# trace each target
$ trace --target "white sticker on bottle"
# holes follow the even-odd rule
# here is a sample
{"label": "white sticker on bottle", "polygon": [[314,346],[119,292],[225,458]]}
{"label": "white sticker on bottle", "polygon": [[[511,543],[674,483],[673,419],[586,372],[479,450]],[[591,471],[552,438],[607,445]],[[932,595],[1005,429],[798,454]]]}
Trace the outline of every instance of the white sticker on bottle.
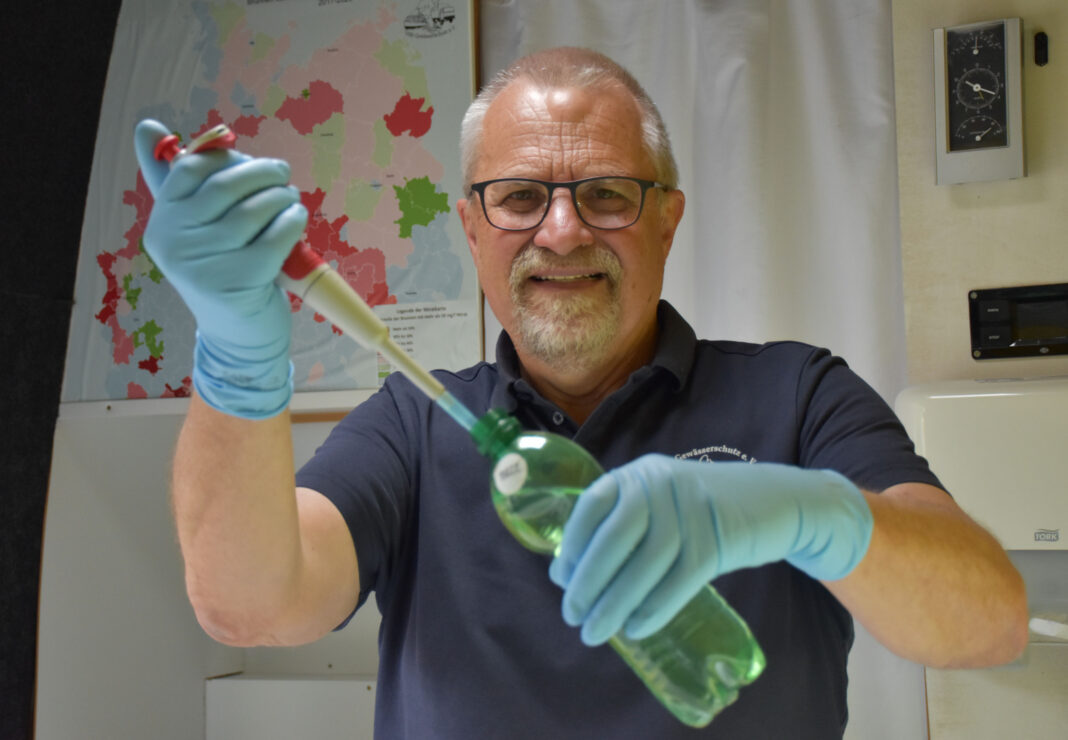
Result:
{"label": "white sticker on bottle", "polygon": [[494,485],[501,494],[508,495],[514,494],[522,488],[528,476],[528,466],[526,461],[519,453],[508,453],[499,459],[493,470]]}

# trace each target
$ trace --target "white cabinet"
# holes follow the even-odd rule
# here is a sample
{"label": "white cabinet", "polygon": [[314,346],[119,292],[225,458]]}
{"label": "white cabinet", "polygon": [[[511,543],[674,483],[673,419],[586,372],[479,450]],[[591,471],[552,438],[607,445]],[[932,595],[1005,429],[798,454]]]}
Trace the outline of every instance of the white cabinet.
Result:
{"label": "white cabinet", "polygon": [[374,679],[356,677],[278,676],[233,676],[208,680],[206,684],[206,740],[373,740],[373,715],[376,684]]}

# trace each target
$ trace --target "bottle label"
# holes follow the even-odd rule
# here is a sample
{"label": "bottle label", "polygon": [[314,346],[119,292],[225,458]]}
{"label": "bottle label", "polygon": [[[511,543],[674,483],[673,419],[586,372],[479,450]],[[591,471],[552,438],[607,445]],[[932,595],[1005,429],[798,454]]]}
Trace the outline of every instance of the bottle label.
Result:
{"label": "bottle label", "polygon": [[510,495],[517,493],[524,485],[528,476],[528,467],[527,462],[519,453],[508,453],[499,459],[493,470],[494,485],[501,494]]}

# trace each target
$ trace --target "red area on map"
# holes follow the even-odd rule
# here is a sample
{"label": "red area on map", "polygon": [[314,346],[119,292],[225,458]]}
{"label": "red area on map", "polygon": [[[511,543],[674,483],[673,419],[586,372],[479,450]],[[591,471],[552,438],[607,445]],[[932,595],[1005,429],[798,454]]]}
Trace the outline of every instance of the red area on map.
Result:
{"label": "red area on map", "polygon": [[149,397],[144,387],[131,381],[127,383],[127,398],[132,399],[144,399]]}
{"label": "red area on map", "polygon": [[244,115],[235,120],[230,127],[233,132],[239,136],[243,136],[254,137],[259,134],[259,128],[261,123],[268,118],[262,115],[258,116]]}
{"label": "red area on map", "polygon": [[140,170],[137,171],[135,190],[126,190],[123,194],[123,204],[134,206],[136,214],[133,224],[124,234],[125,246],[114,254],[118,257],[135,258],[140,251],[140,245],[154,201]]}
{"label": "red area on map", "polygon": [[94,317],[101,323],[107,325],[114,315],[120,295],[117,278],[115,276],[112,268],[116,260],[115,254],[107,252],[100,252],[96,258],[97,263],[105,277],[106,283],[106,290],[101,302],[103,307]]}
{"label": "red area on map", "polygon": [[150,356],[149,358],[138,362],[138,367],[143,370],[147,371],[151,374],[155,375],[160,369],[159,364],[163,357]]}
{"label": "red area on map", "polygon": [[326,195],[321,188],[310,193],[302,191],[301,200],[309,214],[308,225],[305,232],[307,243],[328,262],[333,263],[336,269],[353,289],[371,306],[397,303],[396,296],[390,295],[386,279],[385,255],[381,250],[373,248],[356,249],[341,237],[341,231],[349,219],[345,214],[331,221],[322,214],[321,207]]}
{"label": "red area on map", "polygon": [[275,114],[277,118],[289,121],[295,130],[302,135],[310,134],[315,126],[324,123],[335,113],[343,113],[343,98],[340,92],[327,82],[317,80],[310,83],[306,93],[296,97],[288,97]]}
{"label": "red area on map", "polygon": [[426,111],[421,111],[425,98],[413,98],[406,92],[397,102],[392,113],[383,116],[387,128],[393,136],[399,136],[407,131],[413,137],[417,138],[427,133],[431,126],[434,107],[430,106]]}
{"label": "red area on map", "polygon": [[123,295],[114,268],[119,258],[132,259],[141,252],[140,244],[154,200],[141,173],[138,170],[135,190],[126,190],[123,194],[123,203],[134,207],[136,212],[134,222],[124,235],[125,245],[114,253],[100,252],[95,259],[106,281],[106,290],[101,302],[101,309],[95,316],[96,320],[110,329],[112,333],[113,361],[117,364],[129,364],[135,349],[133,339],[120,325],[116,312]]}

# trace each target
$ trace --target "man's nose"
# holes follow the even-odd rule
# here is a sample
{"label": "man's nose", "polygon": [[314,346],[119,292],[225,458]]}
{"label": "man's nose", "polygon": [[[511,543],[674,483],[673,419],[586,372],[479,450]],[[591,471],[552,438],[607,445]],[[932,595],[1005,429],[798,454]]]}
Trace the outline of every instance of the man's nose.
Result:
{"label": "man's nose", "polygon": [[581,219],[569,191],[564,188],[557,188],[552,195],[548,212],[536,231],[533,242],[537,246],[546,248],[563,255],[580,246],[592,243],[593,235],[590,229]]}

